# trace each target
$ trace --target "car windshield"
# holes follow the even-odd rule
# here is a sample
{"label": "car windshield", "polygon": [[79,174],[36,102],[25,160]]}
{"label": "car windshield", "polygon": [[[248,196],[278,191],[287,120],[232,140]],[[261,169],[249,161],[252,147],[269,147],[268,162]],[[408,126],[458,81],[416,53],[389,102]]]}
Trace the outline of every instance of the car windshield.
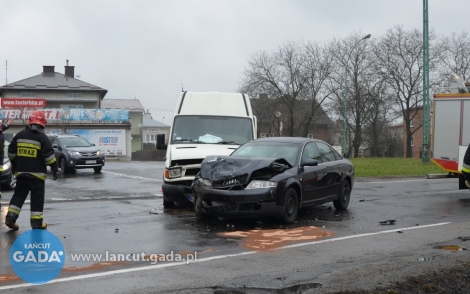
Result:
{"label": "car windshield", "polygon": [[91,147],[91,145],[88,141],[81,137],[68,137],[64,138],[59,138],[60,143],[66,147]]}
{"label": "car windshield", "polygon": [[249,118],[227,117],[215,116],[177,116],[174,121],[171,139],[171,143],[178,143],[221,144],[242,144],[253,139],[252,122],[253,121]]}
{"label": "car windshield", "polygon": [[291,143],[269,142],[265,142],[261,143],[248,143],[242,146],[233,152],[230,156],[253,157],[283,158],[285,159],[293,166],[295,165],[298,153],[298,145]]}

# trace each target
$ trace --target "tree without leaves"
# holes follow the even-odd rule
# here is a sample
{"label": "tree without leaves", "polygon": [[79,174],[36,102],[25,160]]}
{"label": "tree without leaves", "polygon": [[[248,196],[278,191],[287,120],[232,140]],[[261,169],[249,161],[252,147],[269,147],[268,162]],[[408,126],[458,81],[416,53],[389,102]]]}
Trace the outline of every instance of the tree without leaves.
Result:
{"label": "tree without leaves", "polygon": [[465,82],[470,82],[470,39],[469,35],[465,30],[459,34],[454,33],[449,37],[445,36],[440,38],[437,43],[437,48],[440,48],[441,52],[439,59],[440,62],[438,70],[441,81],[441,86],[445,86],[445,83],[453,72],[462,75]]}
{"label": "tree without leaves", "polygon": [[[403,120],[405,125],[406,139],[407,144],[406,149],[406,157],[412,157],[411,137],[423,125],[415,126],[412,131],[410,125],[410,121],[417,115],[419,108],[422,104],[423,59],[422,44],[422,33],[416,29],[410,31],[406,31],[400,26],[396,26],[392,29],[388,30],[385,36],[381,37],[374,49],[374,53],[376,61],[374,65],[376,70],[387,84],[393,93],[403,115]],[[432,30],[429,35],[429,42],[430,46],[429,55],[429,67],[430,73],[435,70],[439,59],[440,52],[432,45],[436,38]],[[431,86],[437,84],[436,79],[430,78],[430,82]]]}
{"label": "tree without leaves", "polygon": [[285,112],[288,120],[287,136],[294,136],[294,124],[296,104],[302,98],[301,94],[304,90],[306,85],[305,74],[302,72],[305,68],[305,57],[302,51],[302,47],[299,43],[289,42],[279,48],[279,50],[271,55],[265,52],[260,52],[253,55],[250,59],[247,66],[244,70],[240,89],[250,88],[259,93],[269,93],[270,98],[277,99]]}
{"label": "tree without leaves", "polygon": [[345,78],[348,79],[348,110],[346,117],[348,132],[348,147],[347,157],[351,156],[351,150],[354,149],[354,157],[358,157],[359,149],[362,143],[362,128],[367,118],[370,107],[370,101],[371,97],[367,94],[367,86],[365,82],[369,73],[368,72],[370,67],[368,61],[369,51],[366,40],[360,41],[364,35],[360,33],[355,33],[342,40],[333,40],[330,46],[332,47],[331,51],[334,56],[336,64],[335,73],[331,76],[334,81],[331,90],[335,92],[334,106],[338,114],[344,117],[344,102]]}
{"label": "tree without leaves", "polygon": [[[287,127],[283,135],[290,136],[307,136],[310,126],[315,120],[315,113],[329,95],[325,90],[324,84],[328,79],[330,72],[331,58],[325,53],[325,49],[314,43],[307,44],[288,42],[280,47],[278,51],[272,54],[261,52],[256,54],[251,57],[244,71],[240,89],[244,91],[250,91],[255,98],[257,92],[269,95],[268,101],[276,100],[275,104],[271,101],[269,106],[275,105],[276,109],[269,107],[262,111],[271,111],[271,119],[275,129],[279,130],[280,118],[272,114],[278,112]],[[258,102],[268,106],[267,101]]]}

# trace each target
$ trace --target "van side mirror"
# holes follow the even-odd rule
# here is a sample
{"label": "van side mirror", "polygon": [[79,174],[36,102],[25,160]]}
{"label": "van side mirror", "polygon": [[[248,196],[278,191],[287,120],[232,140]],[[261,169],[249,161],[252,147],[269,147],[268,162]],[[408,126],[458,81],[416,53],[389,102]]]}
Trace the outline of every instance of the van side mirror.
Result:
{"label": "van side mirror", "polygon": [[316,166],[318,165],[318,161],[314,159],[306,159],[301,162],[300,167],[311,166]]}
{"label": "van side mirror", "polygon": [[52,144],[52,148],[53,148],[57,149],[58,147],[58,145],[56,144]]}
{"label": "van side mirror", "polygon": [[91,143],[91,146],[95,146],[95,144],[93,143]]}
{"label": "van side mirror", "polygon": [[165,145],[165,134],[157,134],[156,137],[156,149],[161,150],[165,150],[167,149],[167,145]]}

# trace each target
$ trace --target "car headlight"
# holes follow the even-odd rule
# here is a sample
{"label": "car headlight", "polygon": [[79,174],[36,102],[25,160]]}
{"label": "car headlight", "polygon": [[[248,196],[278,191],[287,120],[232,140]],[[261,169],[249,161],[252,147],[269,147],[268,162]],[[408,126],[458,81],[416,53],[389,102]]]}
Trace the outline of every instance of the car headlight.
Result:
{"label": "car headlight", "polygon": [[253,180],[255,181],[251,181],[246,188],[246,189],[250,189],[267,188],[272,188],[277,187],[277,183],[275,182],[267,181]]}
{"label": "car headlight", "polygon": [[11,163],[9,162],[5,164],[3,164],[3,171],[10,169],[11,165]]}
{"label": "car headlight", "polygon": [[97,151],[96,155],[98,156],[102,153],[100,151]]}
{"label": "car headlight", "polygon": [[69,154],[73,156],[77,156],[81,154],[80,153],[76,151],[68,151]]}
{"label": "car headlight", "polygon": [[173,168],[165,169],[165,178],[169,178],[169,179],[181,177],[182,173],[182,167],[175,167]]}

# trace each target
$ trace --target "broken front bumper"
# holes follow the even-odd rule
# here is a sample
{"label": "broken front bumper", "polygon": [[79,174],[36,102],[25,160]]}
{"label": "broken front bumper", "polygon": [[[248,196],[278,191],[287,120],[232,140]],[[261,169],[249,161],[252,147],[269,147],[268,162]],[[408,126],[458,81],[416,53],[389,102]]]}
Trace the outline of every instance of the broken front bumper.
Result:
{"label": "broken front bumper", "polygon": [[276,204],[276,188],[245,189],[243,190],[226,190],[212,189],[205,186],[195,183],[194,187],[194,191],[197,197],[201,198],[205,211],[210,214],[222,217],[240,217],[263,216],[282,216],[285,207]]}

